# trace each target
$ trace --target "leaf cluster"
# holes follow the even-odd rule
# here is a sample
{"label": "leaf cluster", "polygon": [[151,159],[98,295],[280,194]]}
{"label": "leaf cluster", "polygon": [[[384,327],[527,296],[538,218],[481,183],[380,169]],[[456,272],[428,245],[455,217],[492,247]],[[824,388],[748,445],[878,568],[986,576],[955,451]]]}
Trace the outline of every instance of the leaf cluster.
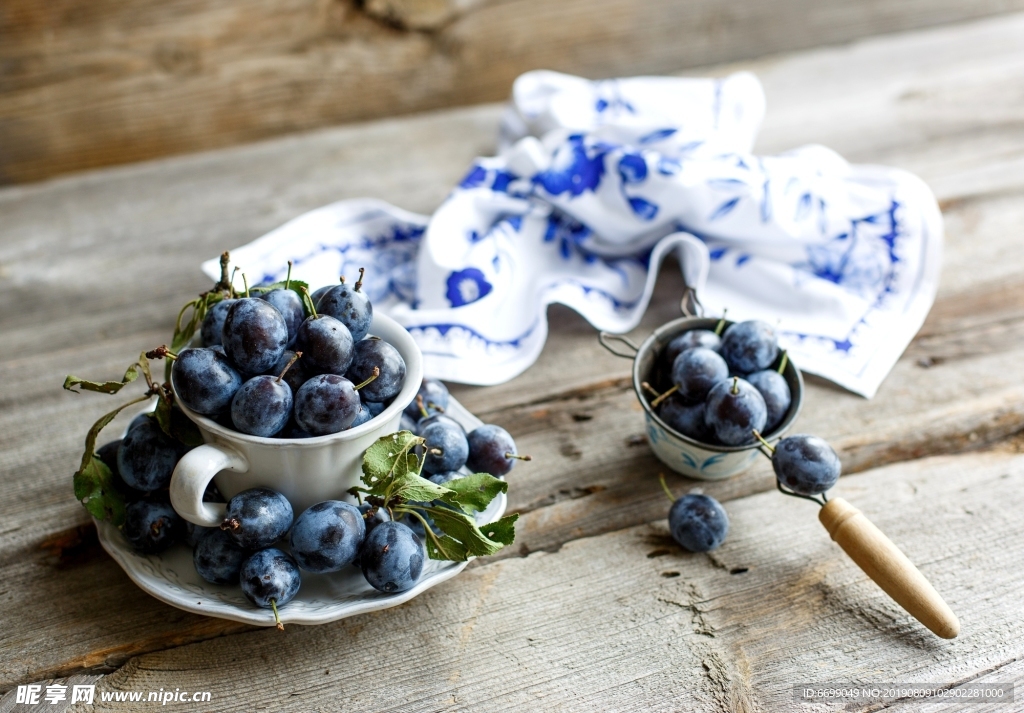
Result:
{"label": "leaf cluster", "polygon": [[401,431],[380,438],[368,448],[364,456],[362,481],[365,487],[352,488],[352,492],[386,508],[392,515],[414,518],[423,523],[427,538],[427,552],[430,559],[462,561],[474,556],[492,555],[514,541],[514,524],[519,515],[514,514],[481,526],[475,520],[475,513],[484,511],[498,494],[507,492],[507,483],[486,473],[477,473],[439,485],[421,477],[422,461],[415,453],[416,446],[423,446],[424,440],[408,431]]}

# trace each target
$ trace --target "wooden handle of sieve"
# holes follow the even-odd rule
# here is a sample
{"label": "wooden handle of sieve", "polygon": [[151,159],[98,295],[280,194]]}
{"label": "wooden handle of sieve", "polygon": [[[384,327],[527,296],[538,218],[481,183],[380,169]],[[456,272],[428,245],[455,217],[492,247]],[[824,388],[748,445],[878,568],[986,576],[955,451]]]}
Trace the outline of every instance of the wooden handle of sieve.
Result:
{"label": "wooden handle of sieve", "polygon": [[956,616],[928,581],[902,551],[858,509],[842,498],[835,498],[828,501],[819,511],[819,519],[831,536],[864,572],[882,588],[897,603],[939,637],[951,639],[959,635],[960,625]]}

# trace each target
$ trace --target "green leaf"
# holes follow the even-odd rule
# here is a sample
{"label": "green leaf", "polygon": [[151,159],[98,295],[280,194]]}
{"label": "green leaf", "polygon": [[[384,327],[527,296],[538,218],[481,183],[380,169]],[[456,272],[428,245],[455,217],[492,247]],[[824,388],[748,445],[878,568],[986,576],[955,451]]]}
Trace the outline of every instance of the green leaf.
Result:
{"label": "green leaf", "polygon": [[505,545],[511,545],[514,541],[515,536],[514,523],[518,520],[519,514],[517,513],[506,516],[496,521],[480,526],[481,531],[492,541],[499,542]]}
{"label": "green leaf", "polygon": [[[423,510],[429,514],[439,528],[448,536],[458,540],[465,548],[468,556],[484,556],[496,553],[507,543],[491,539],[481,531],[473,517],[465,513],[441,507],[428,507]],[[507,535],[507,526],[493,527],[487,525],[489,531],[502,535]]]}
{"label": "green leaf", "polygon": [[282,280],[268,285],[263,285],[252,287],[249,292],[265,293],[276,289],[290,289],[296,292],[301,298],[302,294],[302,288],[309,289],[308,283],[295,279],[291,279],[288,287],[286,288],[286,282]]}
{"label": "green leaf", "polygon": [[424,441],[408,431],[401,431],[380,438],[367,449],[364,455],[362,468],[363,472],[362,481],[374,496],[389,497],[395,480],[405,478],[411,473],[418,475],[419,466],[418,460],[411,451],[417,445]]}
{"label": "green leaf", "polygon": [[81,393],[74,388],[77,386],[84,390],[101,393],[116,394],[125,386],[135,381],[138,376],[138,364],[132,364],[126,371],[124,375],[120,381],[95,382],[81,379],[72,375],[67,376],[63,385],[64,389],[77,393]]}
{"label": "green leaf", "polygon": [[442,498],[447,502],[451,502],[460,506],[464,509],[468,508],[480,512],[484,511],[490,503],[498,494],[507,492],[508,486],[507,482],[485,473],[478,473],[448,481],[444,486],[455,494],[449,498]]}
{"label": "green leaf", "polygon": [[430,517],[442,535],[427,534],[427,552],[430,559],[464,561],[471,557],[493,554],[514,541],[514,523],[518,516],[512,515],[481,527],[467,510],[483,511],[499,493],[507,492],[507,483],[487,474],[476,474],[454,480],[440,486],[420,476],[421,464],[412,449],[424,441],[407,430],[380,438],[364,453],[362,481],[368,494],[382,499],[387,507],[400,517],[416,518],[416,514]]}
{"label": "green leaf", "polygon": [[93,455],[87,465],[74,475],[74,489],[76,497],[95,518],[102,520],[108,520],[117,526],[123,524],[125,516],[125,502],[124,497],[115,484],[113,475],[108,467],[98,458]]}
{"label": "green leaf", "polygon": [[408,472],[404,475],[396,475],[391,490],[392,498],[398,498],[404,502],[429,502],[435,500],[441,500],[455,504],[453,494],[444,486],[437,485],[413,472]]}
{"label": "green leaf", "polygon": [[161,429],[166,435],[171,436],[171,404],[169,399],[162,397],[158,399],[154,414],[156,420]]}
{"label": "green leaf", "polygon": [[465,546],[460,542],[447,535],[442,535],[437,542],[432,538],[427,535],[426,542],[426,547],[429,559],[437,560],[466,561],[470,557],[469,553]]}

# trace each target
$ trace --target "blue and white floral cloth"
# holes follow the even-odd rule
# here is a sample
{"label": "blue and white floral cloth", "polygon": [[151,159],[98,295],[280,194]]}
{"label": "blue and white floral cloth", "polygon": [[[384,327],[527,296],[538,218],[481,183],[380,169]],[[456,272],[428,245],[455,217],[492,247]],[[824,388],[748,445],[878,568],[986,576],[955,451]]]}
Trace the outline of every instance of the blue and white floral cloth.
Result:
{"label": "blue and white floral cloth", "polygon": [[[743,72],[721,79],[644,77],[596,82],[539,70],[519,77],[501,129],[499,156],[478,159],[433,216],[416,215],[374,199],[345,200],[304,214],[232,253],[232,262],[250,275],[250,283],[283,279],[288,259],[294,262],[293,276],[318,287],[367,268],[364,287],[376,307],[406,326],[423,349],[426,374],[462,383],[493,384],[511,379],[535,362],[547,338],[546,306],[555,302],[571,306],[598,329],[624,333],[637,325],[647,306],[661,259],[673,252],[708,313],[779,324],[780,341],[800,367],[865,396],[872,396],[922,323],[934,299],[941,261],[942,221],[934,196],[921,180],[900,169],[851,165],[827,148],[812,145],[770,158],[750,153],[766,107],[763,92],[755,76]],[[202,267],[214,279],[220,274],[216,258]]]}

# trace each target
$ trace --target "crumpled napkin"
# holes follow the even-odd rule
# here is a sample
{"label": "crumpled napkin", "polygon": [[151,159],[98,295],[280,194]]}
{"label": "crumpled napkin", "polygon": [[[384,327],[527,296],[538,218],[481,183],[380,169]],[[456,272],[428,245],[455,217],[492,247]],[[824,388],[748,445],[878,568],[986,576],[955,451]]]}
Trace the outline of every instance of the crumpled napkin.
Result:
{"label": "crumpled napkin", "polygon": [[[763,91],[755,76],[743,72],[721,79],[646,77],[597,81],[537,70],[518,77],[501,127],[499,156],[478,159],[433,216],[417,215],[372,198],[343,201],[306,213],[232,253],[232,262],[250,275],[250,283],[280,280],[292,259],[294,277],[318,287],[367,268],[364,286],[375,307],[402,323],[422,347],[425,374],[460,383],[497,384],[515,377],[535,362],[547,337],[546,306],[557,301],[576,310],[598,329],[623,333],[635,327],[646,309],[661,259],[673,252],[707,314],[737,320],[760,319],[779,326],[780,342],[799,366],[864,396],[872,396],[922,323],[933,302],[941,263],[943,225],[934,195],[919,178],[896,168],[851,165],[825,146],[807,146],[773,157],[750,153],[766,108]],[[202,267],[215,280],[220,272],[214,258]]]}

